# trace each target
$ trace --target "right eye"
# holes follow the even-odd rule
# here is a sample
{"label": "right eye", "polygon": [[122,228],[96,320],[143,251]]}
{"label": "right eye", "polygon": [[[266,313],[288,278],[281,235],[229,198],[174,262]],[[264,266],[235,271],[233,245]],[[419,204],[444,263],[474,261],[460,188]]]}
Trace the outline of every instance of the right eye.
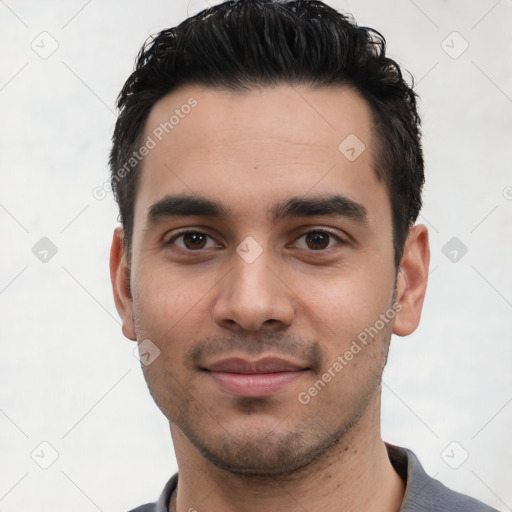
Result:
{"label": "right eye", "polygon": [[217,247],[219,246],[210,236],[202,232],[190,230],[181,232],[171,237],[164,245],[173,245],[185,251],[199,251]]}

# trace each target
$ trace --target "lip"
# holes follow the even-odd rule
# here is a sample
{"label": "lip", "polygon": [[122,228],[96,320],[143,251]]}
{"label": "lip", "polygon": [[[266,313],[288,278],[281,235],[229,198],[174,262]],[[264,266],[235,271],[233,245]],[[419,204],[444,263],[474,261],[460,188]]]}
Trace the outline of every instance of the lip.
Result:
{"label": "lip", "polygon": [[239,374],[268,374],[282,372],[291,372],[305,369],[304,366],[281,358],[271,357],[266,357],[255,361],[251,361],[238,357],[233,358],[229,358],[216,361],[205,366],[205,369],[212,372],[221,372]]}
{"label": "lip", "polygon": [[242,358],[230,358],[214,362],[203,368],[221,390],[238,397],[264,397],[273,395],[301,377],[309,369],[300,364],[279,358],[269,357],[254,361],[250,361]]}

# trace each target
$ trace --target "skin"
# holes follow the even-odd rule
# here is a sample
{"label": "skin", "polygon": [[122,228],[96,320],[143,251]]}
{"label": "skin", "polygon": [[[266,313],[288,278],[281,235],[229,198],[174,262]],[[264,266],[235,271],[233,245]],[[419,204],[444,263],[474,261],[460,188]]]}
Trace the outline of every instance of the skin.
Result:
{"label": "skin", "polygon": [[[127,263],[121,227],[114,232],[111,255],[111,272],[115,300],[126,338],[140,341],[148,339],[160,349],[160,356],[142,369],[153,397],[169,421],[179,469],[179,484],[169,509],[180,511],[244,511],[291,510],[399,511],[405,485],[390,464],[380,432],[381,378],[392,332],[403,337],[414,331],[419,323],[428,274],[429,252],[427,228],[421,224],[411,228],[398,274],[394,266],[391,209],[387,188],[373,170],[374,145],[369,105],[353,90],[342,87],[316,89],[284,85],[241,93],[187,86],[168,94],[154,106],[146,123],[144,138],[192,96],[199,104],[145,157],[136,195],[131,260]],[[257,398],[237,397],[221,389],[201,367],[214,359],[236,356],[253,360],[270,354],[299,363],[307,368],[298,378],[271,396]],[[365,208],[364,221],[345,215],[287,216],[274,223],[268,213],[276,204],[292,197],[319,198],[338,193]],[[200,215],[181,217],[164,215],[152,220],[149,210],[165,196],[184,193],[221,202],[230,211],[223,219]],[[308,390],[366,328],[370,327],[396,303],[397,314],[306,405],[299,402],[298,394]],[[357,159],[351,162],[337,148],[349,134],[355,134],[367,147]],[[248,264],[235,249],[250,235],[263,252]],[[184,228],[209,236],[176,238]],[[312,239],[307,234],[314,230],[325,232]]]}

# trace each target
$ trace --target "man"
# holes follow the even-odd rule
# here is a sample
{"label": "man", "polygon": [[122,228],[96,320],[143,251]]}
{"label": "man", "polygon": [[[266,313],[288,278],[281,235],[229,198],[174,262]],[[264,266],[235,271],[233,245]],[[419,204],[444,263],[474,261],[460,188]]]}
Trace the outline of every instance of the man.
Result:
{"label": "man", "polygon": [[384,443],[380,434],[381,379],[392,333],[406,337],[419,323],[428,275],[429,249],[427,227],[414,224],[419,213],[424,175],[415,92],[404,82],[398,65],[386,56],[384,39],[376,31],[357,27],[351,20],[318,1],[239,0],[215,6],[158,35],[140,53],[136,68],[120,93],[111,159],[112,181],[123,225],[114,232],[111,255],[111,271],[115,300],[126,338],[138,341],[145,378],[156,403],[169,420],[179,471],[167,484],[158,502],[137,508],[141,512],[309,510],[380,511],[484,511],[492,508],[451,490],[427,476],[412,451]]}

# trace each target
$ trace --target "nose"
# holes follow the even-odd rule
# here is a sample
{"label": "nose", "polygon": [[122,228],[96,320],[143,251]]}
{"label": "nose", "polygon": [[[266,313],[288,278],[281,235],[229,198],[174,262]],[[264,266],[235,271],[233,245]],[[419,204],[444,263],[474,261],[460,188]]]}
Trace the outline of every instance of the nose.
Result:
{"label": "nose", "polygon": [[273,331],[286,328],[292,324],[295,310],[292,291],[287,285],[277,274],[277,270],[264,252],[254,261],[249,263],[236,254],[233,257],[233,267],[222,280],[220,284],[220,291],[215,304],[213,314],[215,322],[220,326],[235,331],[255,331],[266,330]]}

